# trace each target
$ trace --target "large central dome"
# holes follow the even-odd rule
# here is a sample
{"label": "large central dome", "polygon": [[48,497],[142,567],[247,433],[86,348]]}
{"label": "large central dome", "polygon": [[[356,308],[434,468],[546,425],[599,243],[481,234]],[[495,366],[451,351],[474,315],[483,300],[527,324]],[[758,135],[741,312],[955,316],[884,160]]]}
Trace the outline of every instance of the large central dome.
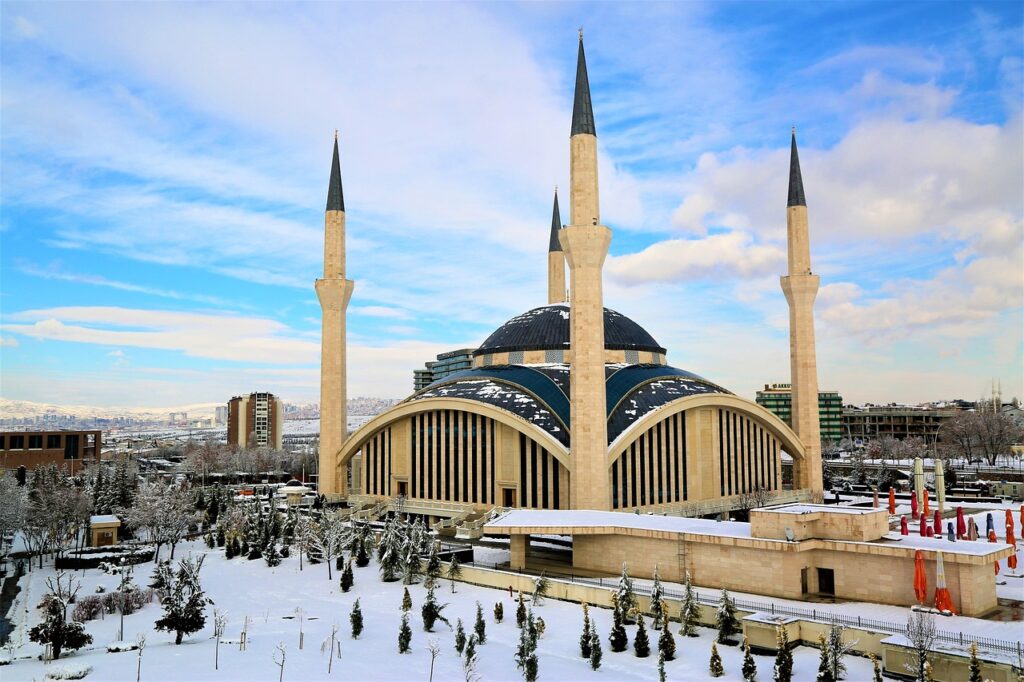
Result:
{"label": "large central dome", "polygon": [[[474,357],[504,352],[559,350],[568,350],[570,346],[570,307],[565,304],[554,304],[536,308],[514,317],[491,334],[474,353]],[[661,354],[666,352],[645,329],[629,318],[615,311],[604,308],[605,349],[609,350],[632,351],[644,351]]]}

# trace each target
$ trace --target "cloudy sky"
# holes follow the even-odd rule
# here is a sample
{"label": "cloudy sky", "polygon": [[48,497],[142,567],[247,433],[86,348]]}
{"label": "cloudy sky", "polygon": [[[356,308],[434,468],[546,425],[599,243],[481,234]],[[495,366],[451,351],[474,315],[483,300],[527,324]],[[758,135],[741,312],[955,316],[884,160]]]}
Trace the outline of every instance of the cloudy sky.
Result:
{"label": "cloudy sky", "polygon": [[348,224],[348,269],[357,285],[349,313],[349,395],[402,397],[411,390],[411,371],[440,351],[477,344],[508,317],[545,302],[546,249],[553,186],[568,187],[568,142],[578,26],[583,24],[599,142],[602,218],[615,232],[605,272],[606,304],[640,322],[669,350],[669,360],[748,397],[764,382],[789,380],[787,311],[777,278],[785,269],[785,203],[790,126],[797,126],[811,224],[812,258],[823,285],[816,305],[820,384],[854,402],[978,398],[999,378],[1006,396],[1022,396],[1024,264],[1022,227],[1024,58],[1020,3],[488,3],[343,4],[5,3],[2,16],[0,325],[2,397],[68,404],[161,406],[221,400],[240,392],[267,388],[292,401],[317,401],[320,317],[312,285],[322,266],[322,221],[334,129],[339,130]]}

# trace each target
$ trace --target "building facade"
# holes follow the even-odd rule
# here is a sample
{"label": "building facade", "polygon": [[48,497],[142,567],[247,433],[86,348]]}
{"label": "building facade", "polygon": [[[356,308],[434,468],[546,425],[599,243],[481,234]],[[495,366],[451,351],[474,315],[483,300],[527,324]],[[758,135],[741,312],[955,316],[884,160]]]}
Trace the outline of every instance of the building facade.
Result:
{"label": "building facade", "polygon": [[280,450],[283,446],[283,419],[284,413],[282,401],[272,394],[259,392],[244,396],[236,396],[227,403],[227,444],[242,447],[267,447]]}
{"label": "building facade", "polygon": [[0,463],[4,470],[15,470],[24,465],[28,471],[45,464],[51,464],[65,468],[73,475],[78,474],[82,467],[98,462],[101,456],[102,442],[102,431],[56,431],[4,432],[0,433]]}
{"label": "building facade", "polygon": [[[844,437],[842,420],[843,410],[842,396],[836,391],[819,391],[818,396],[819,425],[822,440],[836,442]],[[757,391],[755,401],[770,411],[788,424],[791,424],[792,394],[791,385],[787,383],[766,384],[763,391]]]}
{"label": "building facade", "polygon": [[842,416],[842,429],[844,434],[855,440],[871,440],[888,436],[900,440],[912,437],[919,437],[929,443],[934,442],[943,423],[959,414],[961,410],[948,408],[928,408],[908,406],[876,406],[856,407],[850,406],[843,409]]}
{"label": "building facade", "polygon": [[[419,373],[420,388],[396,406],[374,417],[346,438],[336,454],[321,447],[321,480],[331,478],[331,491],[352,503],[403,496],[406,512],[445,515],[503,507],[647,511],[684,514],[743,507],[751,492],[782,493],[781,461],[784,453],[792,458],[799,495],[810,497],[822,494],[819,422],[794,417],[795,429],[764,408],[691,371],[670,366],[666,350],[636,321],[604,306],[602,272],[613,231],[600,222],[597,135],[581,35],[569,143],[569,224],[562,225],[557,200],[553,208],[548,254],[548,303],[516,316],[497,328],[472,354],[471,366],[426,382],[426,370]],[[790,168],[790,201],[786,211],[791,243],[791,265],[781,284],[792,309],[791,361],[796,395],[818,395],[812,309],[818,276],[811,274],[807,215],[794,135]],[[325,364],[322,368],[322,383],[339,377]],[[453,355],[445,371],[466,360]]]}
{"label": "building facade", "polygon": [[436,360],[425,363],[424,369],[414,370],[414,392],[425,388],[433,382],[449,376],[457,372],[470,369],[473,365],[473,354],[476,348],[464,348],[457,350],[451,351],[437,355]]}

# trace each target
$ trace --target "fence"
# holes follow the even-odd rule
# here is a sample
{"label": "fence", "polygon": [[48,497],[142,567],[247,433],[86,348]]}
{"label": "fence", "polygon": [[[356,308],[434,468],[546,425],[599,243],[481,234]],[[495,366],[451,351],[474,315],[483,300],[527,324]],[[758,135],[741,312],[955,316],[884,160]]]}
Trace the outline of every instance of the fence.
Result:
{"label": "fence", "polygon": [[[803,608],[791,605],[739,598],[733,598],[734,603],[738,609],[755,613],[766,613],[774,615],[791,616],[826,624],[836,624],[881,632],[892,635],[906,635],[906,624],[847,615],[816,608]],[[973,641],[982,650],[1017,656],[1024,661],[1024,644],[1020,641],[1010,641],[936,629],[936,642],[967,648]],[[617,587],[620,579],[578,576],[573,574],[561,574],[544,571],[545,576],[551,579],[599,586],[612,589]],[[538,572],[524,569],[514,570],[491,563],[474,561],[467,565],[503,572],[537,575]],[[662,587],[666,599],[682,600],[685,595],[681,591]],[[698,601],[702,604],[718,608],[720,599],[698,594]],[[651,589],[645,585],[634,583],[634,593],[650,597]]]}

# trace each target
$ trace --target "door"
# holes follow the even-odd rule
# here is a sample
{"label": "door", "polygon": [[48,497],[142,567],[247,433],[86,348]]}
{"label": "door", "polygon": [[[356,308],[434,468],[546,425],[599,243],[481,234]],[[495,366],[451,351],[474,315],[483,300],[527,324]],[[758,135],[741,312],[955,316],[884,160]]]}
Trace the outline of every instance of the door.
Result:
{"label": "door", "polygon": [[802,594],[808,594],[808,568],[801,568],[801,590]]}
{"label": "door", "polygon": [[817,568],[818,578],[818,593],[826,595],[835,595],[834,580],[834,570],[826,568]]}
{"label": "door", "polygon": [[503,488],[503,506],[508,507],[515,507],[515,490],[512,488]]}
{"label": "door", "polygon": [[398,495],[403,497],[407,497],[408,493],[408,482],[402,481],[398,481]]}

